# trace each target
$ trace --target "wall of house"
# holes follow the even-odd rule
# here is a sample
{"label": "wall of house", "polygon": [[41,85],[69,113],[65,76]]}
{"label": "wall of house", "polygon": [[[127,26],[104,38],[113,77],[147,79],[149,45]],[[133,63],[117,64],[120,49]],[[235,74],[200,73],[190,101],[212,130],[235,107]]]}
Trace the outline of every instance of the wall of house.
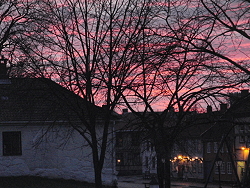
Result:
{"label": "wall of house", "polygon": [[[94,174],[92,157],[92,153],[90,148],[84,139],[76,132],[64,126],[56,127],[48,129],[48,127],[36,126],[11,126],[0,126],[0,176],[23,176],[27,175],[32,176],[39,176],[53,178],[58,178],[71,179],[90,182],[94,182]],[[3,141],[3,132],[7,131],[21,131],[21,139],[22,155],[6,156],[3,155],[4,150]],[[105,166],[103,172],[103,178],[104,184],[111,184],[116,181],[115,170],[114,172],[113,148],[112,150],[113,145],[111,141],[107,153]]]}
{"label": "wall of house", "polygon": [[141,146],[142,154],[142,173],[145,174],[149,173],[152,174],[156,174],[157,172],[157,164],[156,153],[154,148],[150,141],[147,140],[143,142]]}
{"label": "wall of house", "polygon": [[237,160],[236,163],[237,173],[240,180],[242,180],[245,172],[247,168],[246,165],[249,157],[250,145],[250,124],[249,126],[250,121],[250,117],[242,117],[244,118],[239,118],[235,121],[236,123],[235,128],[234,126],[235,133],[234,150],[235,154],[234,154]]}
{"label": "wall of house", "polygon": [[[205,142],[204,143],[204,176],[206,180],[212,168],[213,167],[213,170],[210,178],[211,182],[213,180],[218,181],[219,179],[219,172],[218,165],[217,167],[215,163],[214,166],[214,168],[213,165],[214,161],[216,158],[216,157],[219,147],[220,142],[211,141]],[[225,143],[219,152],[218,157],[221,158],[222,162],[222,163],[220,167],[220,177],[222,181],[228,181],[232,182],[236,181],[233,169],[233,165],[235,165],[232,163],[230,155],[232,155],[232,153],[227,151],[228,150]],[[229,143],[230,145],[233,143]]]}
{"label": "wall of house", "polygon": [[141,144],[140,135],[141,133],[134,131],[127,130],[125,131],[117,131],[116,134],[116,146],[115,150],[116,156],[116,170],[119,176],[120,175],[137,175],[142,174],[142,170],[141,149]]}

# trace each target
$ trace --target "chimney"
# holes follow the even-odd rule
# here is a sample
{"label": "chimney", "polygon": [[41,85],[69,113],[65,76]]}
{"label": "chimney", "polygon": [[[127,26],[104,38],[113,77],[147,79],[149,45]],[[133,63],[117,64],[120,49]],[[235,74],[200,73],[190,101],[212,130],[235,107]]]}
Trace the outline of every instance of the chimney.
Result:
{"label": "chimney", "polygon": [[207,113],[212,113],[212,106],[208,105],[207,108]]}
{"label": "chimney", "polygon": [[170,107],[169,110],[169,112],[175,112],[175,111],[174,107]]}
{"label": "chimney", "polygon": [[122,112],[122,114],[127,114],[128,113],[128,109],[123,109]]}
{"label": "chimney", "polygon": [[220,106],[220,112],[226,112],[227,108],[227,104],[221,103]]}
{"label": "chimney", "polygon": [[0,59],[0,85],[11,84],[11,81],[8,76],[7,71],[7,62],[8,60],[4,58],[3,54]]}
{"label": "chimney", "polygon": [[0,79],[8,79],[7,72],[7,66],[6,68],[7,62],[7,58],[6,60],[2,54],[0,61]]}
{"label": "chimney", "polygon": [[247,96],[249,94],[249,90],[247,89],[243,90],[241,90],[241,96],[242,98]]}

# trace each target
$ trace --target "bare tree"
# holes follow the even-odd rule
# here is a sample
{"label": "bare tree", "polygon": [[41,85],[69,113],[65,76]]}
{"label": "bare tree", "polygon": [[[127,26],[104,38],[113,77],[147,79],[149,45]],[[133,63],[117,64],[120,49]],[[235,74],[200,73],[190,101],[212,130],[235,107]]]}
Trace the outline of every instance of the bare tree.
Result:
{"label": "bare tree", "polygon": [[[204,52],[212,55],[218,58],[217,61],[223,66],[231,64],[235,66],[237,72],[240,74],[244,73],[249,75],[249,56],[247,52],[247,46],[250,38],[249,31],[249,2],[240,0],[222,1],[212,1],[208,0],[192,1],[182,1],[181,6],[174,3],[171,11],[175,12],[179,10],[178,14],[173,14],[166,17],[166,23],[173,33],[173,38],[184,43],[189,43],[189,50],[193,50],[195,52]],[[192,35],[192,30],[200,30]],[[179,32],[184,30],[185,32]],[[182,33],[178,34],[178,32]]]}
{"label": "bare tree", "polygon": [[39,31],[35,24],[38,20],[37,14],[34,12],[38,12],[36,10],[38,2],[35,0],[23,0],[25,1],[17,0],[4,0],[0,2],[0,29],[1,27],[0,34],[0,54],[5,56],[5,58],[10,60],[9,63],[11,68],[22,65],[21,61],[23,56],[22,51],[24,41],[33,33]]}
{"label": "bare tree", "polygon": [[247,52],[247,48],[249,40],[249,3],[246,1],[231,0],[233,1],[216,1],[204,0],[196,1],[189,0],[185,1],[172,1],[170,8],[166,9],[166,16],[162,18],[166,21],[166,31],[172,33],[168,36],[179,45],[177,46],[188,53],[200,53],[212,57],[212,63],[204,65],[209,69],[215,71],[217,75],[215,79],[213,78],[207,83],[213,83],[213,79],[219,82],[230,75],[231,83],[235,82],[235,84],[242,81],[241,87],[246,87],[249,82],[249,56]]}
{"label": "bare tree", "polygon": [[[105,160],[105,156],[107,149],[109,129],[114,111],[119,103],[121,96],[125,89],[131,85],[135,73],[138,66],[138,52],[136,46],[140,43],[143,29],[152,19],[155,15],[150,10],[151,1],[140,1],[136,0],[122,1],[104,0],[100,1],[78,0],[62,0],[56,1],[44,0],[39,3],[39,8],[42,22],[38,22],[40,28],[44,34],[36,33],[30,37],[32,45],[22,49],[28,60],[25,75],[46,77],[56,81],[68,89],[74,92],[85,99],[87,111],[83,110],[79,115],[82,120],[82,126],[73,127],[88,143],[92,150],[92,157],[94,165],[96,187],[102,187],[102,171]],[[106,112],[104,122],[100,134],[98,124],[100,114],[90,106],[93,105],[104,105]],[[39,40],[34,40],[36,36]]]}
{"label": "bare tree", "polygon": [[[137,76],[133,83],[123,95],[123,100],[132,112],[141,120],[141,124],[148,133],[156,149],[158,168],[157,170],[159,182],[161,188],[171,186],[170,171],[170,164],[171,154],[174,144],[179,139],[182,132],[187,128],[185,122],[184,124],[185,117],[189,116],[190,111],[201,109],[203,105],[211,104],[215,106],[217,102],[222,102],[222,97],[226,92],[228,88],[236,88],[246,81],[245,77],[234,73],[234,68],[228,64],[223,66],[215,62],[216,57],[212,54],[190,49],[190,44],[184,40],[192,40],[201,33],[198,26],[190,28],[188,24],[182,23],[183,16],[191,11],[182,5],[178,4],[179,0],[174,6],[167,10],[168,21],[165,27],[158,28],[158,30],[150,29],[146,34],[153,38],[149,46],[146,40],[139,50],[141,59],[140,68],[137,69]],[[162,112],[155,108],[156,105],[162,109]],[[178,113],[172,112],[173,107]]]}

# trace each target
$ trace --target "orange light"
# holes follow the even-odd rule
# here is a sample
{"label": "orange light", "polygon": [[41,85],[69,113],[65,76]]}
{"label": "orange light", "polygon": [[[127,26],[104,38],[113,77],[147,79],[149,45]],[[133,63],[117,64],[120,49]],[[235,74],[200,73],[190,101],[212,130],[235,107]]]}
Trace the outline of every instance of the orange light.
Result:
{"label": "orange light", "polygon": [[243,150],[247,149],[245,147],[241,147],[242,151]]}

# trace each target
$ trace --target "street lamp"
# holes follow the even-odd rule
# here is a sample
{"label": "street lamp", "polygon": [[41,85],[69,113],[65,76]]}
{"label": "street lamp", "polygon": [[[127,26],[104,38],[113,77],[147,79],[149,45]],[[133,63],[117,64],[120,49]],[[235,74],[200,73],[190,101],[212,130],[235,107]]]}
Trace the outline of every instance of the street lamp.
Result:
{"label": "street lamp", "polygon": [[163,180],[165,187],[167,183],[166,180],[167,182],[166,175],[166,159],[164,158],[160,159],[162,160],[163,166]]}
{"label": "street lamp", "polygon": [[221,186],[221,179],[220,174],[221,176],[220,167],[221,167],[223,162],[221,158],[218,157],[215,162],[217,167],[218,167],[219,177],[219,188],[223,188]]}

